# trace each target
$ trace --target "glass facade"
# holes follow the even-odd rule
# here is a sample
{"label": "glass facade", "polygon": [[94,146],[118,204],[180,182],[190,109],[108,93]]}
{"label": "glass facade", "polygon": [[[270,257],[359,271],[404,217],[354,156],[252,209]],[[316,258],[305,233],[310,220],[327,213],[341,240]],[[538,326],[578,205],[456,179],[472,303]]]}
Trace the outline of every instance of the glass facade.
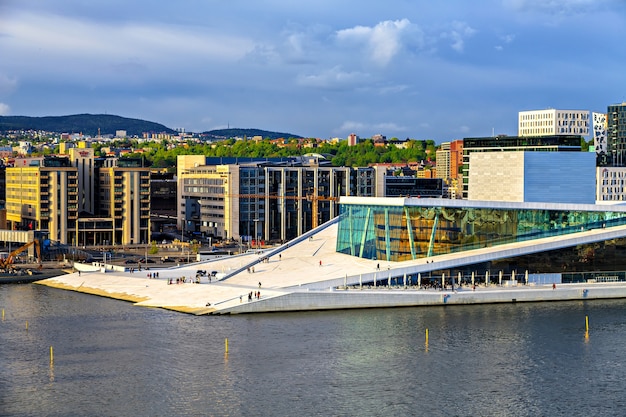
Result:
{"label": "glass facade", "polygon": [[336,251],[367,259],[390,261],[403,261],[554,236],[560,236],[587,230],[626,224],[626,212],[614,211],[576,210],[525,208],[415,206],[396,206],[353,204],[341,204]]}

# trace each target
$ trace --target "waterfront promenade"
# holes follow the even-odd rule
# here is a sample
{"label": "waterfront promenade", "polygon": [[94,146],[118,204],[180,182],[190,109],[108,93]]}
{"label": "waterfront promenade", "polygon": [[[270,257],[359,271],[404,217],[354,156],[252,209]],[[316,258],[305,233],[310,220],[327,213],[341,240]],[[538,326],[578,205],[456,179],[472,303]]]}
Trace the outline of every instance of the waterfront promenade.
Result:
{"label": "waterfront promenade", "polygon": [[[102,268],[92,272],[82,271],[43,280],[36,282],[43,285],[129,301],[139,306],[163,308],[194,314],[227,314],[335,309],[497,303],[573,300],[626,297],[626,283],[558,284],[555,290],[551,285],[522,285],[524,279],[516,286],[485,285],[476,278],[476,287],[456,285],[454,290],[421,289],[416,286],[404,285],[406,274],[424,274],[444,268],[461,258],[482,259],[495,252],[519,250],[520,244],[478,250],[471,253],[448,255],[397,263],[363,259],[335,252],[337,224],[332,224],[297,242],[259,254],[251,253],[181,266],[130,271],[115,271]],[[200,277],[200,283],[195,283],[197,270],[216,271],[218,275],[210,280],[207,276]],[[378,286],[371,285],[374,280],[378,280]]]}

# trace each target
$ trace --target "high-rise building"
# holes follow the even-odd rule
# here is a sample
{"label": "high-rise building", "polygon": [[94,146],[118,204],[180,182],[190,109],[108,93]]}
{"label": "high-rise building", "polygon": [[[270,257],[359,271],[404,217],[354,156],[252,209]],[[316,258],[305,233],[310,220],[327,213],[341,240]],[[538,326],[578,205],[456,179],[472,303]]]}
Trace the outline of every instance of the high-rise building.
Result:
{"label": "high-rise building", "polygon": [[593,112],[592,116],[593,118],[593,134],[594,146],[596,154],[596,166],[609,166],[612,162],[612,158],[609,157],[607,141],[607,114],[603,113]]}
{"label": "high-rise building", "polygon": [[435,177],[440,178],[446,180],[451,178],[451,142],[443,142],[440,146],[436,153],[436,173]]}
{"label": "high-rise building", "polygon": [[77,228],[78,208],[78,175],[77,168],[72,166],[67,157],[51,157],[43,159],[42,164],[36,164],[25,166],[8,167],[6,171],[7,213],[7,220],[12,230],[44,230],[48,231],[50,238],[65,243],[72,243]]}
{"label": "high-rise building", "polygon": [[129,158],[95,158],[92,149],[80,146],[68,149],[69,154],[24,160],[6,169],[7,221],[10,228],[16,230],[38,230],[45,234],[53,241],[61,244],[82,246],[108,244],[133,244],[148,243],[150,236],[150,190],[149,169],[141,167],[141,161]]}
{"label": "high-rise building", "polygon": [[[101,236],[94,236],[94,242],[105,240],[114,244],[146,244],[150,242],[150,170],[141,166],[141,159],[122,158],[117,160],[117,166],[100,166],[97,170],[97,176],[100,185],[99,189],[100,205],[96,218],[107,218],[112,219],[112,230],[102,230]],[[84,240],[90,241],[91,236],[87,235]]]}
{"label": "high-rise building", "polygon": [[607,115],[607,152],[611,161],[611,165],[617,167],[626,167],[626,103],[622,103],[608,106]]}
{"label": "high-rise building", "polygon": [[358,144],[359,138],[355,133],[351,133],[353,134],[348,135],[347,142],[348,140],[348,146],[355,146]]}

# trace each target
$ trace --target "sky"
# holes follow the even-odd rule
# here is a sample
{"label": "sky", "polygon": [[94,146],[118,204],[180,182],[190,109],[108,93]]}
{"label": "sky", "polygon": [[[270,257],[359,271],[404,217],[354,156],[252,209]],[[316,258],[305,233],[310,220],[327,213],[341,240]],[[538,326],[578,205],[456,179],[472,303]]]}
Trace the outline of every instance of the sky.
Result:
{"label": "sky", "polygon": [[254,128],[316,138],[344,138],[353,133],[365,138],[378,134],[393,138],[431,139],[438,143],[457,139],[502,134],[517,135],[518,111],[550,108],[606,112],[607,106],[626,101],[626,0],[385,0],[253,0],[0,0],[0,115],[57,116],[83,113],[109,114],[142,119],[193,132],[227,128]]}

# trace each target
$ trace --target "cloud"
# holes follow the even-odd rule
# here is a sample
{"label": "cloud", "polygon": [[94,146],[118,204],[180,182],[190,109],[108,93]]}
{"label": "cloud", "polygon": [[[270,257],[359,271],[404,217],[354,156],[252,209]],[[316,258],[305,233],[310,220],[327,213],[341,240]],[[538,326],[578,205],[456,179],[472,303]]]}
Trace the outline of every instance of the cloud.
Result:
{"label": "cloud", "polygon": [[401,126],[395,123],[391,122],[382,122],[384,123],[379,123],[372,126],[376,131],[376,129],[382,132],[402,132],[407,130],[406,126]]}
{"label": "cloud", "polygon": [[[499,37],[501,41],[505,44],[509,44],[513,42],[515,39],[515,35],[511,34],[506,34],[508,35],[503,35]],[[495,48],[498,51],[502,51],[504,48],[504,46],[500,45],[496,45]]]}
{"label": "cloud", "polygon": [[451,48],[460,53],[464,51],[465,39],[473,36],[477,31],[463,22],[456,21],[452,23],[452,28],[448,31],[442,33],[441,36],[444,39],[448,39],[452,42],[450,43]]}
{"label": "cloud", "polygon": [[74,60],[74,64],[88,60],[98,60],[102,62],[131,60],[145,62],[164,62],[176,59],[186,59],[199,58],[203,60],[224,61],[235,61],[241,59],[248,52],[254,48],[255,42],[242,36],[225,34],[212,31],[205,27],[189,27],[163,24],[100,22],[87,21],[51,14],[38,14],[23,12],[3,24],[2,32],[6,35],[0,39],[0,47],[11,52],[15,56],[34,53],[64,60]]}
{"label": "cloud", "polygon": [[297,79],[297,84],[301,86],[313,87],[327,89],[343,89],[352,87],[358,84],[364,83],[369,77],[368,74],[357,72],[348,72],[344,71],[338,66],[335,67],[317,74],[299,75]]}
{"label": "cloud", "polygon": [[386,135],[386,134],[391,133],[404,132],[408,130],[406,126],[401,126],[393,122],[384,122],[372,124],[354,121],[344,121],[340,127],[334,130],[334,134],[346,134],[355,133],[358,135],[365,137],[378,133]]}
{"label": "cloud", "polygon": [[0,102],[0,116],[5,116],[10,114],[10,109],[9,105]]}
{"label": "cloud", "polygon": [[378,91],[381,95],[396,94],[400,93],[409,89],[409,85],[389,85],[391,86],[380,87]]}
{"label": "cloud", "polygon": [[338,128],[334,130],[337,132],[350,132],[355,133],[359,131],[361,131],[365,129],[366,125],[360,122],[352,121],[344,121],[342,125]]}
{"label": "cloud", "polygon": [[404,47],[405,43],[416,45],[423,45],[423,36],[421,30],[407,19],[402,19],[393,21],[388,20],[378,23],[375,27],[361,26],[356,26],[352,28],[339,30],[336,34],[337,39],[340,43],[345,44],[364,45],[367,51],[369,59],[381,66],[387,66],[391,61]]}
{"label": "cloud", "polygon": [[566,16],[571,15],[584,14],[597,11],[620,4],[621,0],[503,0],[504,6],[523,13],[535,13],[556,16]]}
{"label": "cloud", "polygon": [[0,94],[7,94],[12,92],[17,88],[18,84],[17,78],[12,77],[14,78],[8,76],[4,74],[0,74]]}

